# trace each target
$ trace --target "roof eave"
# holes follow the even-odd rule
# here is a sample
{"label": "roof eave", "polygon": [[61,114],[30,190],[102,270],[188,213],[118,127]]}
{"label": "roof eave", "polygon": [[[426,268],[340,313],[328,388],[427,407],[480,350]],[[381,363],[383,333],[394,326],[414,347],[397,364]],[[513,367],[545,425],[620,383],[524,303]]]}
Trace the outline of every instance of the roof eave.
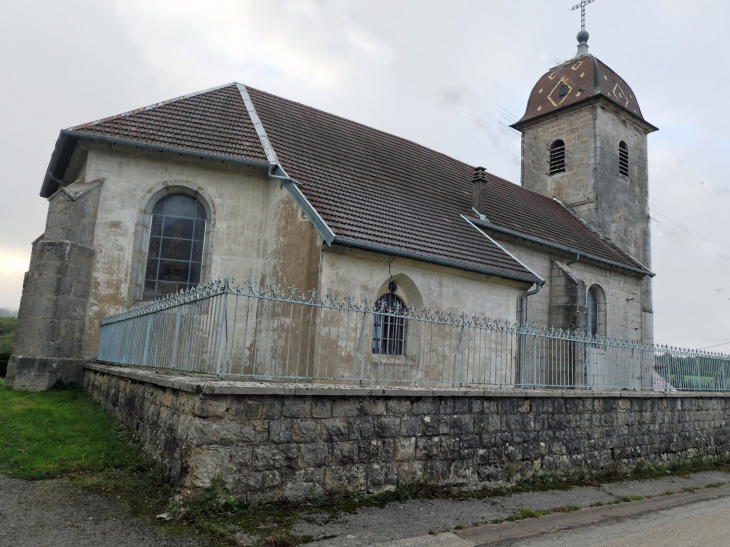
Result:
{"label": "roof eave", "polygon": [[164,152],[169,152],[179,154],[249,166],[269,167],[270,163],[212,154],[183,149],[133,141],[69,130],[62,130],[58,139],[45,176],[40,195],[48,198],[56,189],[49,191],[54,179],[61,179],[67,166],[67,162],[63,162],[62,153],[65,145],[71,139],[75,139],[74,144],[81,138],[113,144],[124,145]]}
{"label": "roof eave", "polygon": [[642,117],[633,112],[614,100],[601,93],[597,93],[580,100],[565,107],[554,110],[527,118],[523,118],[509,126],[521,132],[524,127],[537,123],[558,112],[572,109],[577,106],[581,107],[590,102],[598,102],[603,99],[630,115],[643,127],[647,134],[660,130],[659,128],[648,122]]}
{"label": "roof eave", "polygon": [[337,236],[333,242],[337,244],[390,255],[403,257],[425,262],[447,266],[463,270],[475,272],[491,276],[498,277],[533,284],[537,283],[540,284],[544,282],[540,277],[534,277],[520,276],[506,272],[502,272],[498,271],[431,256],[379,245]]}
{"label": "roof eave", "polygon": [[520,232],[499,226],[487,221],[470,217],[469,220],[475,224],[490,230],[512,236],[527,241],[559,250],[567,253],[579,255],[584,258],[605,264],[644,276],[654,277],[656,274],[648,270],[623,264],[612,260],[603,258],[574,248],[558,244],[545,240],[524,234]]}

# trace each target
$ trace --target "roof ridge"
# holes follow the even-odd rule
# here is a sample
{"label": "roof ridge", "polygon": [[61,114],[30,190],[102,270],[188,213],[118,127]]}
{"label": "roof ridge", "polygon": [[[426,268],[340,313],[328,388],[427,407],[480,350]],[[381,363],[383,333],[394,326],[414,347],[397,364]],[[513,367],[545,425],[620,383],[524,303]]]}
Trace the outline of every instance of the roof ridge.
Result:
{"label": "roof ridge", "polygon": [[364,124],[324,110],[301,103],[297,101],[276,95],[272,93],[254,88],[250,86],[244,86],[249,90],[259,93],[300,106],[309,110],[321,113],[343,121],[366,129],[413,145],[419,148],[423,149],[460,164],[471,169],[475,167],[465,162],[416,142],[406,138]]}
{"label": "roof ridge", "polygon": [[229,83],[202,90],[152,104],[142,107],[104,118],[97,119],[93,121],[67,128],[66,131],[74,131],[96,125],[105,122],[126,117],[143,112],[147,111],[183,100],[236,85],[236,82]]}

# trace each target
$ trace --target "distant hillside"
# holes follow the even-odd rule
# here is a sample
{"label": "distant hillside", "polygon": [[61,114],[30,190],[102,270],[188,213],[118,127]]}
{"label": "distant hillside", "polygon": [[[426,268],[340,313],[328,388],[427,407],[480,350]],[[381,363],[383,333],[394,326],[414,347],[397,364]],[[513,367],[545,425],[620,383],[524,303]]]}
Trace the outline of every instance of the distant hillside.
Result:
{"label": "distant hillside", "polygon": [[1,308],[0,309],[0,317],[17,317],[18,313],[18,311],[17,310],[13,311],[7,309]]}

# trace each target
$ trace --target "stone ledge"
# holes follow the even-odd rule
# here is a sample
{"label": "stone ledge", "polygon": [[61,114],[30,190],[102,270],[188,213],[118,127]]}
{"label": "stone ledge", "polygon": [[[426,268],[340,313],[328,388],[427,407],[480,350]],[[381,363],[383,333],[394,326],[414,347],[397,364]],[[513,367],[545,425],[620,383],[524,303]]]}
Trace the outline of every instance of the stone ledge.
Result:
{"label": "stone ledge", "polygon": [[88,362],[85,366],[86,369],[142,382],[192,393],[211,395],[273,395],[371,397],[467,397],[490,398],[644,398],[730,398],[730,392],[662,392],[631,390],[600,391],[596,390],[534,389],[450,387],[406,386],[365,386],[341,384],[312,384],[274,381],[260,382],[241,380],[232,381],[228,380],[216,381],[212,375],[197,374],[193,376],[173,374],[156,370],[147,370]]}

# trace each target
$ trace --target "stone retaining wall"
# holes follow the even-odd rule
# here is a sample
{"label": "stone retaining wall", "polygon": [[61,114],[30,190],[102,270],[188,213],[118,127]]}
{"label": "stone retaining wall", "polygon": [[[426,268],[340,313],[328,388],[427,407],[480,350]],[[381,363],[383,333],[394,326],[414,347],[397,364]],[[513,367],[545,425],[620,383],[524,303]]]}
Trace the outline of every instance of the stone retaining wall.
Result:
{"label": "stone retaining wall", "polygon": [[335,490],[356,493],[375,493],[392,488],[399,482],[437,481],[467,487],[505,484],[539,474],[565,476],[580,470],[599,472],[612,466],[631,467],[640,461],[656,464],[699,456],[714,457],[729,454],[727,415],[730,397],[724,394],[704,394],[464,389],[439,389],[227,382],[91,364],[85,370],[84,385],[109,413],[137,433],[145,450],[164,465],[173,481],[194,497],[220,478],[232,495],[250,502],[304,499]]}

